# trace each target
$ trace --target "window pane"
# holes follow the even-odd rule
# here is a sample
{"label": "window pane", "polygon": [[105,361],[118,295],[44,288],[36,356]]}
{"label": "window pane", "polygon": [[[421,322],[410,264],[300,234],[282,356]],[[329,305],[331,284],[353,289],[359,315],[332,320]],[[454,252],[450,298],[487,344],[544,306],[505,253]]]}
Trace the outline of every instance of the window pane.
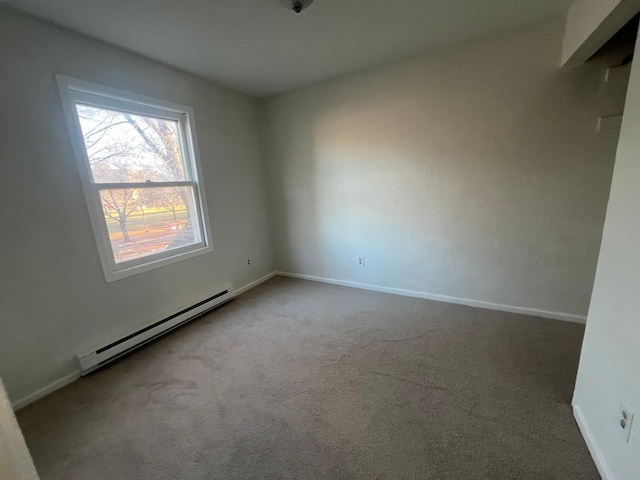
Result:
{"label": "window pane", "polygon": [[161,188],[124,189],[105,189],[100,191],[101,200],[110,238],[111,246],[116,263],[120,263],[202,242],[195,208],[193,187],[163,187]]}
{"label": "window pane", "polygon": [[184,164],[180,144],[178,122],[164,119],[122,112],[76,103],[76,109],[80,123],[94,181],[98,183],[120,183],[135,182],[180,181],[185,180]]}

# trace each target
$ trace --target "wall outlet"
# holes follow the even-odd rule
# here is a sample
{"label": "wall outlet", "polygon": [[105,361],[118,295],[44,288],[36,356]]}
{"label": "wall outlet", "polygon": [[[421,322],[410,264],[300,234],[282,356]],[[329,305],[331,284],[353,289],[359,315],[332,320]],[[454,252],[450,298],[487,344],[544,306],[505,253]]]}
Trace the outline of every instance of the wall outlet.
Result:
{"label": "wall outlet", "polygon": [[247,266],[250,267],[251,265],[251,259],[249,258],[247,258]]}
{"label": "wall outlet", "polygon": [[621,401],[618,418],[618,424],[617,426],[625,442],[629,442],[630,438],[631,430],[633,424],[634,414],[628,407],[624,401]]}
{"label": "wall outlet", "polygon": [[365,257],[363,256],[358,256],[357,259],[357,266],[362,267],[366,266],[365,265]]}

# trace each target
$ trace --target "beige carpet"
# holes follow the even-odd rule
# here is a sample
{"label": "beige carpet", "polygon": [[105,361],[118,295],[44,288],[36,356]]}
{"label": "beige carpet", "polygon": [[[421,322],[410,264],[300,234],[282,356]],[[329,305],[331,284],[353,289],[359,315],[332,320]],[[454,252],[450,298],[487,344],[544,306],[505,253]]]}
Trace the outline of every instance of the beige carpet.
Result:
{"label": "beige carpet", "polygon": [[597,473],[572,417],[570,403],[583,332],[580,325],[277,277],[224,306],[127,357],[18,412],[19,420],[42,479],[181,479],[314,478],[529,479],[598,479]]}

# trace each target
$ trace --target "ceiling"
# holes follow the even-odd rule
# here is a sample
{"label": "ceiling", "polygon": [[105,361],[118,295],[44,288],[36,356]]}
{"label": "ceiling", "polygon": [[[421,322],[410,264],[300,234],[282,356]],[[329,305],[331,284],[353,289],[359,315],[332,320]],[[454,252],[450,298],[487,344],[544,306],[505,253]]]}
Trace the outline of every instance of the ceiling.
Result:
{"label": "ceiling", "polygon": [[565,15],[571,0],[318,0],[299,15],[286,10],[278,0],[0,0],[3,3],[57,24],[215,81],[254,96],[267,96],[386,62],[413,55],[448,44],[533,22],[554,15]]}

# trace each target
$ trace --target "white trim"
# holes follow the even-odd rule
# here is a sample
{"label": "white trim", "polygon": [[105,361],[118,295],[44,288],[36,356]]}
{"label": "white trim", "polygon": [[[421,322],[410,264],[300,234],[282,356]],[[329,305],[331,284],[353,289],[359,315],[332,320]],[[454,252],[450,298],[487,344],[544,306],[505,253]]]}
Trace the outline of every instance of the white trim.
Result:
{"label": "white trim", "polygon": [[346,281],[308,275],[277,271],[277,275],[294,278],[350,287],[387,293],[404,296],[413,297],[480,308],[527,315],[584,324],[586,323],[586,317],[572,314],[548,311],[525,307],[521,307],[494,303],[476,300],[429,293],[403,289],[366,284],[350,281]]}
{"label": "white trim", "polygon": [[599,473],[603,480],[615,480],[614,476],[611,472],[597,443],[579,406],[574,404],[573,407],[573,413],[577,424]]}
{"label": "white trim", "polygon": [[278,274],[276,271],[274,271],[252,282],[237,290],[236,291],[236,296],[237,296],[257,286],[262,283],[263,283],[272,278]]}
{"label": "white trim", "polygon": [[81,377],[80,369],[73,372],[55,381],[44,387],[13,402],[12,403],[12,407],[14,411],[19,410],[36,401],[71,383]]}
{"label": "white trim", "polygon": [[176,120],[183,113],[185,106],[177,103],[125,91],[63,75],[57,74],[56,77],[58,84],[78,92],[92,96],[97,94],[103,97],[107,97],[130,104],[135,103],[139,105],[143,105],[149,109],[150,114],[155,115],[159,108],[163,110],[168,110],[174,112]]}

